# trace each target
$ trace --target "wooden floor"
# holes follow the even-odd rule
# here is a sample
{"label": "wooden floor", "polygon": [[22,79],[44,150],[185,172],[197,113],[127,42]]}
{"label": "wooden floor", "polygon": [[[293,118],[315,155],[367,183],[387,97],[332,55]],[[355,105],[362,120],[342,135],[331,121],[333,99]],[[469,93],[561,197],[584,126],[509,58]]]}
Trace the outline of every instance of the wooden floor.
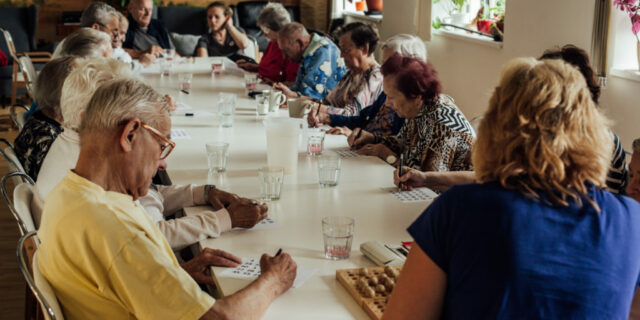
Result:
{"label": "wooden floor", "polygon": [[[25,282],[19,270],[16,255],[16,248],[19,235],[17,224],[3,200],[0,200],[0,319],[24,319]],[[13,142],[17,134],[17,130],[12,131],[0,131],[0,137]],[[0,177],[4,176],[8,171],[8,167],[6,161],[0,157]]]}

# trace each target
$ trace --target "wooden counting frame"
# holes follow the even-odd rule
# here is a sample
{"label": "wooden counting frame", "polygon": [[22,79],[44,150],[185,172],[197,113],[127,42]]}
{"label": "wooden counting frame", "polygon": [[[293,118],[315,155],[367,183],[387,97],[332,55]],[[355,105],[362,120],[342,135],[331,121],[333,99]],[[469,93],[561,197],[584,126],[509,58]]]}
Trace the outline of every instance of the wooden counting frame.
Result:
{"label": "wooden counting frame", "polygon": [[336,270],[336,278],[356,301],[372,319],[377,320],[381,318],[385,310],[389,295],[390,295],[400,272],[402,266],[388,266],[386,267],[374,267]]}

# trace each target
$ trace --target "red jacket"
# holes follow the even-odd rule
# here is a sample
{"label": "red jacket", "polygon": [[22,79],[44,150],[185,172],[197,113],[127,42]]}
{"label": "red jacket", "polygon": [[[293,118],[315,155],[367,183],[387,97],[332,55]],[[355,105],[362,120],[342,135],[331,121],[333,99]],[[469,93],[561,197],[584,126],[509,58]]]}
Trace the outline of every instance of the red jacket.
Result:
{"label": "red jacket", "polygon": [[8,64],[8,60],[4,53],[3,53],[1,49],[0,52],[0,66],[7,66]]}
{"label": "red jacket", "polygon": [[295,63],[285,58],[276,41],[270,41],[259,64],[258,72],[260,76],[276,82],[289,81],[295,81],[298,73],[299,63]]}

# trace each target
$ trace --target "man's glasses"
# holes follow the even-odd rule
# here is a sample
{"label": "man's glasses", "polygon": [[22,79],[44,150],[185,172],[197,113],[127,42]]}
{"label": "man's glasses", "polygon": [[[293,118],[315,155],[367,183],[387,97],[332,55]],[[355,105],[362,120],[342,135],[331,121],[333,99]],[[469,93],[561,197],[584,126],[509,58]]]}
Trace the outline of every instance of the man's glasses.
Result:
{"label": "man's glasses", "polygon": [[161,145],[161,149],[160,160],[165,160],[175,147],[176,143],[172,141],[163,135],[156,129],[144,123],[141,124],[142,127],[161,139],[161,140],[165,143]]}

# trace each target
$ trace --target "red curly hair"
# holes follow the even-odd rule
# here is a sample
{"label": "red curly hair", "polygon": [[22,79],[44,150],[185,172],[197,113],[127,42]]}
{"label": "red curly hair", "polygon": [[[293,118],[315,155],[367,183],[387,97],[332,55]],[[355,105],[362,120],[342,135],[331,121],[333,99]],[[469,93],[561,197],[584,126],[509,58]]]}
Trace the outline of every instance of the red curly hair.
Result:
{"label": "red curly hair", "polygon": [[422,97],[423,102],[429,104],[436,102],[441,91],[441,85],[437,77],[437,73],[431,65],[419,59],[412,57],[407,57],[396,54],[391,57],[382,65],[381,70],[383,76],[394,76],[396,80],[396,89],[409,98]]}

